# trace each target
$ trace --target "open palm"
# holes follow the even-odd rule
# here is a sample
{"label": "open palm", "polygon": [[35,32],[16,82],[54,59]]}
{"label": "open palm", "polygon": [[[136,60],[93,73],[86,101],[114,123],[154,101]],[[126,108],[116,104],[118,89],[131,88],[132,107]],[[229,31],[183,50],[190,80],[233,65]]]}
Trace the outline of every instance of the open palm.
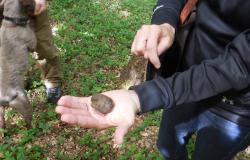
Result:
{"label": "open palm", "polygon": [[115,105],[114,109],[109,113],[105,115],[100,113],[91,107],[91,97],[82,97],[64,96],[58,101],[58,105],[56,109],[57,113],[61,114],[61,120],[67,123],[80,125],[81,127],[88,128],[97,128],[101,129],[113,127],[117,127],[115,134],[114,141],[115,139],[115,144],[120,144],[123,142],[123,138],[128,131],[130,127],[134,124],[135,116],[139,109],[139,101],[137,96],[134,91],[122,90],[114,90],[102,93],[110,97],[114,101]]}

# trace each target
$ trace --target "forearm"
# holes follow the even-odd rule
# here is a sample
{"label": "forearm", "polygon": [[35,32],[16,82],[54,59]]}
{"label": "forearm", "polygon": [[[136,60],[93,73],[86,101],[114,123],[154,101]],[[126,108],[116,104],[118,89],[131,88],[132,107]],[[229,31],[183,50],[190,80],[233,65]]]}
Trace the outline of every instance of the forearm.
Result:
{"label": "forearm", "polygon": [[174,104],[178,105],[179,104],[199,101],[216,95],[222,93],[231,89],[237,90],[241,90],[249,86],[250,76],[249,78],[250,68],[250,59],[249,55],[250,47],[250,41],[249,39],[250,31],[241,34],[232,42],[228,46],[224,54],[214,59],[204,61],[199,65],[192,67],[186,71],[181,73],[177,73],[170,77],[166,79],[160,78],[147,82],[142,85],[134,87],[134,89],[137,93],[139,97],[141,105],[142,112],[145,112],[162,107],[167,108],[171,107]]}

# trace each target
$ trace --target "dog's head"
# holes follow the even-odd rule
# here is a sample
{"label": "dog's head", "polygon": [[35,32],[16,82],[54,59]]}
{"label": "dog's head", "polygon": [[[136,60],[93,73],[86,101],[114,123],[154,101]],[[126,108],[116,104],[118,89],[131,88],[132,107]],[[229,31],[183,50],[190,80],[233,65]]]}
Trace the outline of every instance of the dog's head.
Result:
{"label": "dog's head", "polygon": [[24,10],[24,12],[28,14],[29,15],[34,15],[35,9],[35,1],[33,0],[19,0],[21,5]]}
{"label": "dog's head", "polygon": [[6,9],[7,14],[14,15],[21,13],[27,15],[32,15],[30,16],[34,15],[35,9],[35,0],[0,0],[0,10],[4,12]]}

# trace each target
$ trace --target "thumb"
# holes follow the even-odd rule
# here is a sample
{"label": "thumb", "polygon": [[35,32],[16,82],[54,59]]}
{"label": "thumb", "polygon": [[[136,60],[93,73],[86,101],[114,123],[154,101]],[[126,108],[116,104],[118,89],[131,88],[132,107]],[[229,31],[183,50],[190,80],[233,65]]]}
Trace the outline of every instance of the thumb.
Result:
{"label": "thumb", "polygon": [[118,126],[115,132],[114,139],[114,143],[117,145],[119,145],[123,143],[124,136],[126,135],[130,127],[131,126]]}

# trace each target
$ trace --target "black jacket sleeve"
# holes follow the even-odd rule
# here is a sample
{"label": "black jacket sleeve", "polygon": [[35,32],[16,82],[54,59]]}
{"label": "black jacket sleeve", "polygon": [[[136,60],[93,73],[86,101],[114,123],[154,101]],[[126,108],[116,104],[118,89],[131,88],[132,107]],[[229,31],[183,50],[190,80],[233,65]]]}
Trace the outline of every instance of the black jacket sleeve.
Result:
{"label": "black jacket sleeve", "polygon": [[174,75],[166,79],[160,78],[160,77],[151,81],[146,82],[142,85],[134,86],[133,88],[137,93],[139,97],[140,101],[141,107],[142,112],[146,112],[151,110],[160,108],[161,107],[168,108],[174,105],[174,104],[178,105],[183,103],[194,102],[202,100],[219,94],[232,89],[237,90],[241,90],[249,86],[250,80],[249,74],[250,72],[250,29],[240,34],[231,42],[227,46],[224,53],[214,59],[204,61],[199,65],[194,66],[187,70],[183,72],[174,74]]}
{"label": "black jacket sleeve", "polygon": [[175,29],[177,26],[179,21],[179,17],[181,10],[182,9],[184,5],[186,0],[158,0],[157,4],[154,8],[153,15],[152,14],[152,19],[151,23],[154,24],[159,24],[168,23],[174,27]]}

